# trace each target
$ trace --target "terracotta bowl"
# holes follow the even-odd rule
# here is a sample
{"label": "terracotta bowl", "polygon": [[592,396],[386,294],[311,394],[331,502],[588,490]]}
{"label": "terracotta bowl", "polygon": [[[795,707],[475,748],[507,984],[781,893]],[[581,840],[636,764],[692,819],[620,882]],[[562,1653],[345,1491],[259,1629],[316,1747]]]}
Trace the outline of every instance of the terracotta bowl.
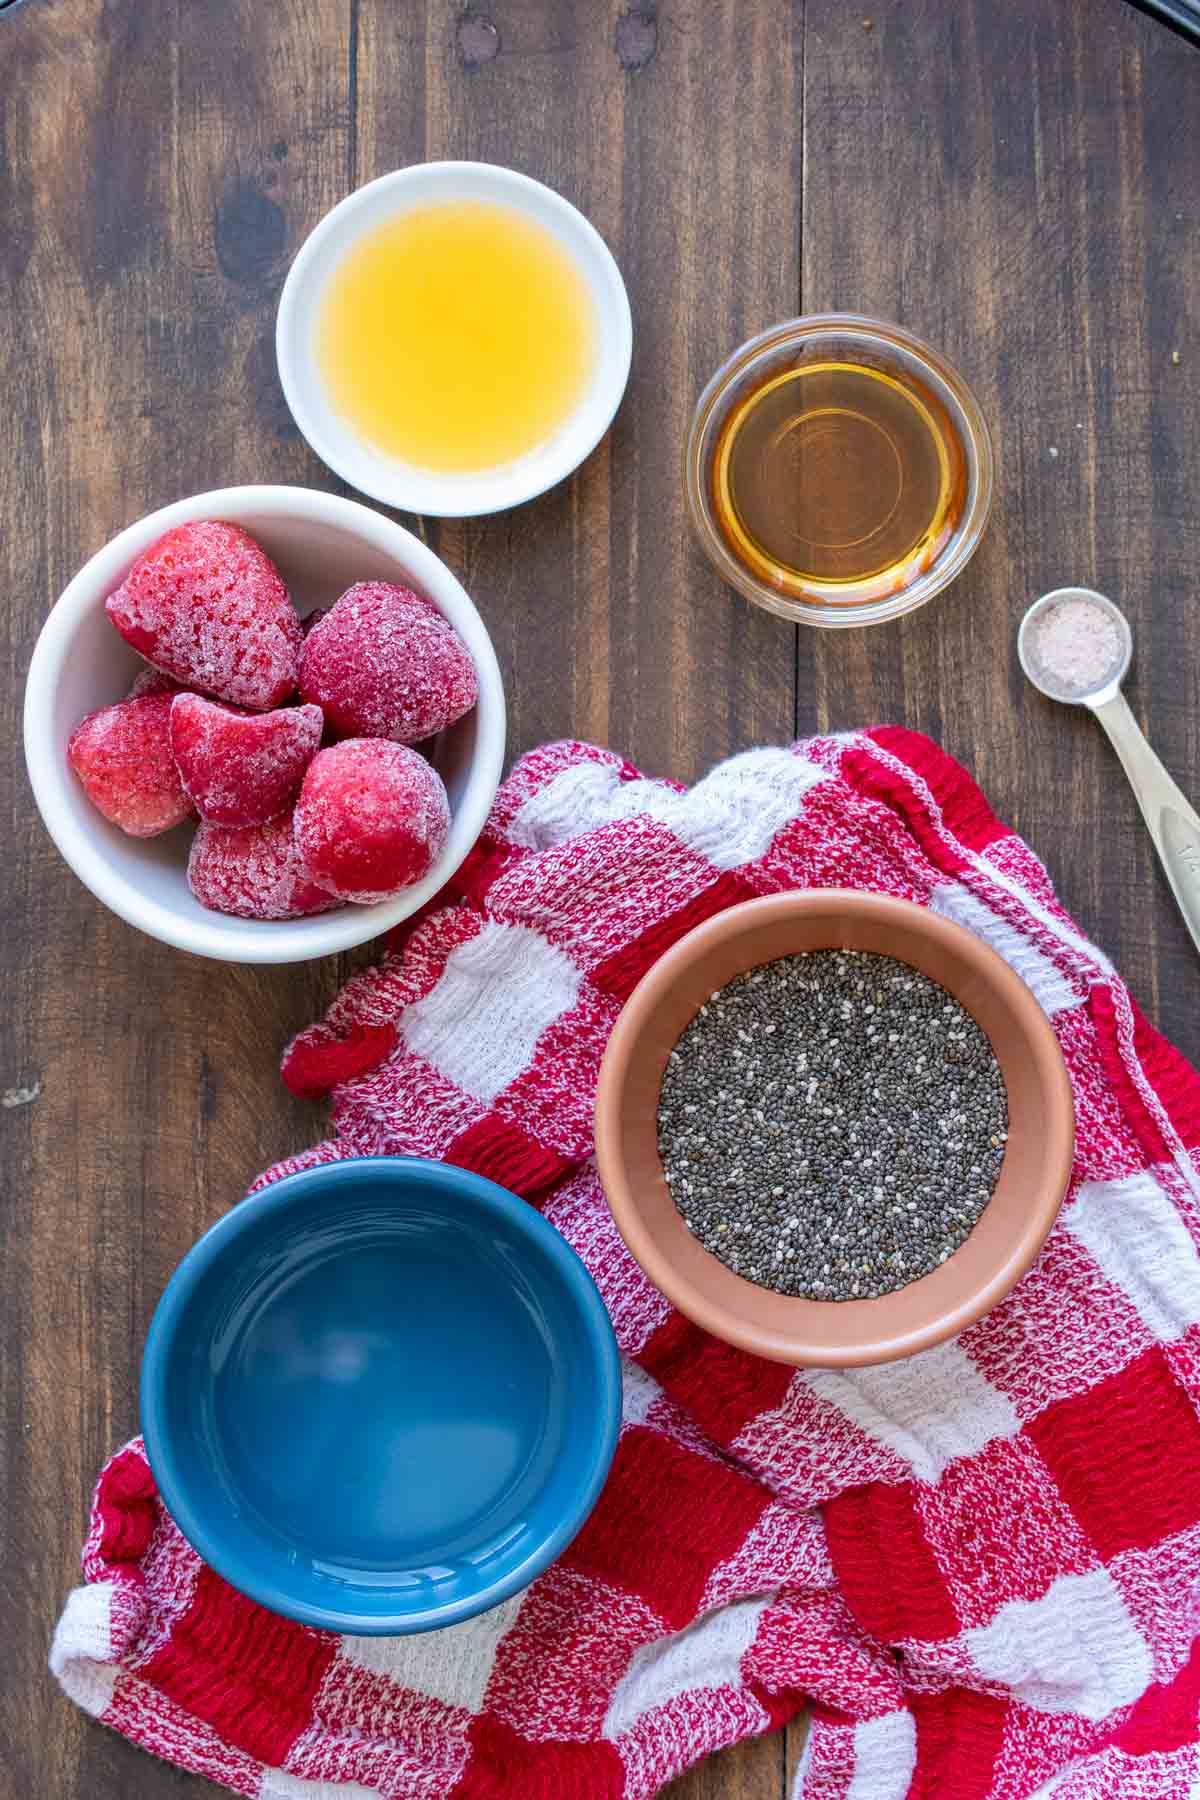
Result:
{"label": "terracotta bowl", "polygon": [[[994,1306],[1028,1269],[1052,1227],[1069,1181],[1074,1145],[1074,1110],[1069,1076],[1049,1021],[1024,983],[980,938],[924,908],[889,898],[835,889],[770,896],[736,906],[701,925],[673,946],[643,978],[620,1015],[602,1063],[597,1098],[596,1141],[600,1176],[618,1228],[643,1271],[683,1313],[716,1336],[749,1352],[802,1367],[882,1364],[951,1338]],[[1007,1086],[1009,1133],[999,1183],[967,1241],[934,1272],[888,1295],[842,1303],[780,1296],[731,1272],[690,1234],[670,1197],[658,1152],[656,1118],[660,1084],[669,1053],[701,1004],[719,987],[756,965],[794,953],[834,948],[874,952],[900,959],[938,981],[970,1012],[991,1041]]]}

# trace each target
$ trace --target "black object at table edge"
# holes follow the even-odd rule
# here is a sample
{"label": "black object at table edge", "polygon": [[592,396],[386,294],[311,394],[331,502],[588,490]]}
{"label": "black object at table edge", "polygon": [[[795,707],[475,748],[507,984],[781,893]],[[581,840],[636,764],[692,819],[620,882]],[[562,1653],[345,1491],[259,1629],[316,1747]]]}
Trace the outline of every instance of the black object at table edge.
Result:
{"label": "black object at table edge", "polygon": [[1128,0],[1129,4],[1182,35],[1195,45],[1200,48],[1200,0]]}

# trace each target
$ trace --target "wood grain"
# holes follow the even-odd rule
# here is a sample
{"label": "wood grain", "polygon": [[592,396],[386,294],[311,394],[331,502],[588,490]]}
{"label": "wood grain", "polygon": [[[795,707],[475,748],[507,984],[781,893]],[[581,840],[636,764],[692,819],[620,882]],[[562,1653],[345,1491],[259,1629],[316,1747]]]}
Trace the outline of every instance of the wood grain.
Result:
{"label": "wood grain", "polygon": [[[78,565],[122,524],[173,497],[237,480],[271,479],[339,487],[300,442],[277,390],[271,336],[274,303],[291,254],[324,210],[359,180],[425,156],[487,157],[546,179],[591,215],[622,262],[636,319],[631,387],[610,437],[563,488],[499,520],[418,526],[462,576],[494,633],[509,683],[513,751],[554,735],[597,736],[658,771],[689,778],[720,754],[800,730],[897,718],[940,735],[1047,858],[1070,906],[1121,962],[1151,1014],[1193,1056],[1200,1055],[1195,961],[1117,770],[1090,722],[1031,696],[1014,664],[1013,630],[1027,597],[1066,580],[1098,584],[1127,606],[1140,645],[1131,698],[1184,787],[1200,785],[1200,670],[1194,653],[1200,475],[1200,56],[1125,6],[1064,0],[865,0],[861,12],[831,0],[707,0],[704,6],[508,0],[461,9],[442,0],[161,0],[30,0],[0,14],[0,488],[4,726],[16,741],[23,673],[44,612]],[[0,1090],[35,1090],[36,1099],[1,1108],[0,1634],[8,1652],[0,1698],[0,1796],[164,1800],[213,1792],[84,1722],[45,1675],[47,1638],[75,1561],[94,1472],[136,1425],[136,1374],[148,1314],[178,1256],[267,1160],[320,1134],[324,1114],[288,1101],[275,1075],[279,1045],[326,1003],[345,965],[254,972],[192,962],[131,932],[95,903],[56,859],[13,758],[0,768],[7,1005],[0,1016]],[[994,525],[971,571],[920,616],[878,633],[796,634],[723,590],[689,542],[678,475],[679,448],[696,392],[727,350],[773,318],[836,306],[898,318],[948,351],[975,386],[996,431],[1001,474]],[[718,1757],[672,1784],[672,1800],[784,1800],[800,1749],[796,1730]]]}

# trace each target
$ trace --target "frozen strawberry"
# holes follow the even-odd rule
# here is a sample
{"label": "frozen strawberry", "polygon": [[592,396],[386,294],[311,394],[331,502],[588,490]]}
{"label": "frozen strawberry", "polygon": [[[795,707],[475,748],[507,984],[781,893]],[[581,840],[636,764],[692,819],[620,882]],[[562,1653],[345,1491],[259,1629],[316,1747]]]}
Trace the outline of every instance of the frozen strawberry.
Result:
{"label": "frozen strawberry", "polygon": [[162,671],[146,664],[136,675],[128,691],[127,698],[135,698],[158,694],[172,695],[182,690],[179,683]]}
{"label": "frozen strawberry", "polygon": [[202,905],[222,913],[259,920],[283,920],[327,911],[339,904],[335,898],[310,880],[302,865],[295,843],[292,814],[256,826],[227,828],[202,822],[194,837],[188,863],[188,880],[193,894]]}
{"label": "frozen strawberry", "polygon": [[247,713],[191,693],[176,693],[170,710],[170,744],[181,780],[203,820],[225,826],[259,825],[285,811],[297,794],[305,770],[319,746],[325,724],[320,708],[310,704],[262,713]]}
{"label": "frozen strawberry", "polygon": [[257,543],[241,528],[218,520],[185,524],[166,533],[142,556],[106,603],[107,615],[127,642],[151,663],[184,684],[236,705],[267,711],[289,697],[295,689],[302,628],[277,569]]}
{"label": "frozen strawberry", "polygon": [[301,697],[321,705],[332,728],[346,736],[386,738],[409,744],[438,732],[465,714],[477,700],[477,677],[469,652],[454,628],[430,602],[408,589],[379,580],[351,586],[304,640],[300,658]]}
{"label": "frozen strawberry", "polygon": [[379,901],[423,878],[441,852],[448,834],[450,814],[445,787],[435,770],[410,748],[380,739],[351,739],[319,751],[307,769],[293,818],[296,839],[305,868],[320,887],[342,899],[363,904]]}
{"label": "frozen strawberry", "polygon": [[68,743],[67,757],[91,801],[105,817],[133,837],[149,837],[167,831],[192,814],[193,807],[181,784],[169,746],[171,694],[153,693],[126,699],[92,713],[77,726]]}

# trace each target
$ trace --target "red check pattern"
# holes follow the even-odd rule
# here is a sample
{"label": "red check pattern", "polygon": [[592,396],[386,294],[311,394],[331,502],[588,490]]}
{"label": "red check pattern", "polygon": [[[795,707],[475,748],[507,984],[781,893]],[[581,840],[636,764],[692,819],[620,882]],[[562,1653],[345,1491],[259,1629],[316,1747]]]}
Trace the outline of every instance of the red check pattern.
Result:
{"label": "red check pattern", "polygon": [[[298,1093],[332,1093],[337,1136],[261,1178],[348,1155],[405,1152],[442,1157],[498,1179],[542,1207],[595,1273],[627,1360],[623,1432],[603,1498],[567,1552],[525,1593],[477,1621],[419,1639],[340,1639],[273,1617],[204,1569],[162,1509],[138,1442],[115,1455],[99,1480],[81,1587],[68,1600],[51,1658],[76,1702],[152,1751],[260,1800],[644,1800],[696,1758],[811,1708],[812,1725],[795,1792],[807,1800],[1200,1800],[1200,1079],[1146,1024],[1110,963],[1070,922],[1030,849],[998,823],[971,779],[928,740],[888,728],[732,758],[687,792],[585,744],[553,744],[523,759],[500,792],[487,831],[440,905],[409,923],[284,1057],[284,1077]],[[613,1227],[589,1159],[596,1066],[621,1003],[656,956],[696,922],[747,896],[816,884],[865,887],[929,905],[980,933],[1018,969],[1052,1020],[1072,1074],[1080,1121],[1068,1204],[1036,1265],[1005,1303],[955,1341],[899,1365],[851,1372],[795,1371],[729,1350],[674,1313],[630,1259]]]}

